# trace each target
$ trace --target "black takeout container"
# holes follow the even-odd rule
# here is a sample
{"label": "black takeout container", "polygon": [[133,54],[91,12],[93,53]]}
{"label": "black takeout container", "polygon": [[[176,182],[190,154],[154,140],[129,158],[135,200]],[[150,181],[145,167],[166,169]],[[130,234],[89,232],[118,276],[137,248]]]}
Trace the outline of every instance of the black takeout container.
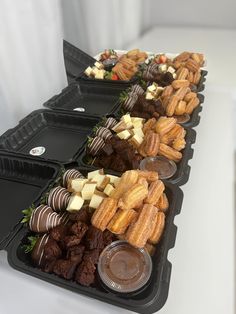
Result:
{"label": "black takeout container", "polygon": [[[39,160],[36,160],[22,156],[6,153],[0,156],[0,180],[4,180],[8,167],[10,172],[9,180],[14,183],[14,177],[16,172],[19,177],[19,183],[25,184],[25,191],[29,192],[28,199],[17,208],[17,206],[11,207],[7,206],[8,215],[4,215],[0,223],[1,227],[7,220],[8,224],[8,228],[14,230],[10,237],[1,242],[1,248],[7,251],[9,264],[15,269],[32,276],[80,294],[120,307],[139,313],[153,313],[159,310],[164,304],[167,298],[169,288],[171,269],[171,264],[167,258],[169,249],[174,248],[177,228],[174,224],[175,215],[179,214],[181,209],[183,194],[179,187],[166,182],[166,193],[170,204],[166,220],[165,231],[153,257],[153,268],[150,280],[141,290],[134,293],[120,294],[105,290],[103,286],[98,280],[94,286],[86,287],[80,285],[74,282],[60,278],[53,274],[48,274],[33,266],[29,254],[25,253],[22,247],[30,233],[29,229],[23,225],[19,224],[21,218],[21,210],[25,207],[30,207],[32,200],[37,207],[39,200],[52,182],[57,176],[60,169],[60,165]],[[31,196],[31,186],[37,185],[41,190],[41,181],[46,184],[42,189],[42,194],[38,193],[36,197]],[[12,196],[12,192],[11,188],[4,191],[5,197],[8,198]],[[87,174],[91,169],[77,167],[83,174]],[[37,178],[32,182],[28,179],[32,178]],[[7,166],[8,162],[11,166]],[[5,235],[1,233],[1,237]],[[3,161],[4,157],[7,160]]]}
{"label": "black takeout container", "polygon": [[61,93],[53,97],[43,105],[51,109],[56,109],[70,111],[75,111],[81,115],[89,115],[103,117],[108,114],[112,113],[116,110],[119,105],[119,99],[120,93],[125,89],[121,88],[112,86],[106,86],[103,84],[94,84],[92,85],[80,80],[73,83],[64,89],[63,89]]}
{"label": "black takeout container", "polygon": [[37,203],[49,187],[50,185],[54,183],[62,167],[58,164],[50,162],[45,162],[37,158],[26,157],[22,155],[3,151],[0,151],[0,189],[1,209],[0,232],[0,250],[7,246],[7,245],[15,235],[18,230],[22,228],[22,224],[19,223],[22,218],[22,210],[28,208],[33,203]]}
{"label": "black takeout container", "polygon": [[[181,160],[177,165],[177,170],[176,172],[171,178],[164,180],[173,184],[176,184],[180,186],[185,184],[188,181],[190,173],[191,168],[188,162],[192,159],[193,155],[193,151],[192,144],[194,144],[196,139],[196,131],[192,129],[188,128],[186,128],[186,137],[185,135],[186,144],[185,148],[181,152],[183,156]],[[95,170],[100,168],[88,163],[87,146],[87,142],[81,151],[81,152],[77,160],[78,164],[83,167],[88,167],[92,170]],[[106,169],[115,175],[119,175],[121,174],[110,169]]]}
{"label": "black takeout container", "polygon": [[64,163],[72,162],[79,154],[87,139],[95,125],[99,122],[99,118],[91,116],[84,116],[74,113],[42,109],[38,110],[34,111],[23,119],[19,123],[16,127],[5,132],[0,138],[0,149],[17,152],[28,155],[33,148],[38,147],[45,147],[45,152],[40,157],[47,160],[55,160]]}
{"label": "black takeout container", "polygon": [[111,80],[107,80],[91,78],[87,77],[84,73],[85,69],[89,66],[93,66],[97,60],[71,44],[64,40],[63,43],[63,47],[64,59],[68,83],[71,83],[73,80],[78,79],[83,81],[87,83],[101,83],[106,85],[104,86],[119,86],[125,88],[137,82],[139,78],[134,77],[130,80],[117,80],[119,81]]}
{"label": "black takeout container", "polygon": [[[192,128],[197,126],[200,122],[200,113],[202,110],[202,105],[204,102],[205,97],[204,96],[203,94],[198,93],[197,96],[198,97],[200,101],[199,105],[195,108],[193,112],[190,116],[190,120],[184,123],[181,123],[181,125],[185,128]],[[116,109],[113,113],[117,116],[118,120],[122,115],[126,113],[125,112],[123,108],[121,103],[119,103],[119,104],[116,108]],[[127,112],[128,114],[128,111]]]}
{"label": "black takeout container", "polygon": [[63,51],[65,67],[68,81],[68,83],[70,83],[76,79],[80,74],[84,72],[84,71],[88,66],[93,65],[96,61],[95,59],[78,48],[74,46],[65,40],[63,40]]}

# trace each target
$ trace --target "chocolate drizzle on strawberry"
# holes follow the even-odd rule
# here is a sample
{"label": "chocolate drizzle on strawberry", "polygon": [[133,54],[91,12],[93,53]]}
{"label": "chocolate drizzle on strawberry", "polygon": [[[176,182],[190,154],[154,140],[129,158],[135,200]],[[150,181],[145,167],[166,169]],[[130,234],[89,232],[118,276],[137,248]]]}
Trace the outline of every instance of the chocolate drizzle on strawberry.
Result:
{"label": "chocolate drizzle on strawberry", "polygon": [[66,189],[59,186],[50,191],[48,198],[48,204],[52,209],[56,211],[60,211],[66,209],[67,206],[69,202],[70,196],[70,194]]}
{"label": "chocolate drizzle on strawberry", "polygon": [[63,187],[67,188],[68,186],[68,181],[72,179],[76,179],[85,177],[77,170],[75,169],[70,169],[68,170],[64,173],[62,181]]}

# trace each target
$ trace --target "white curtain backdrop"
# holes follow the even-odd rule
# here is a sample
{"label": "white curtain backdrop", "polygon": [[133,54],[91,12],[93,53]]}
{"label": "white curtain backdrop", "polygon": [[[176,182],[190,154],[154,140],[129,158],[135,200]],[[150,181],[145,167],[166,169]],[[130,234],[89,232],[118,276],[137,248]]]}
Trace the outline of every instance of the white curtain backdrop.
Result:
{"label": "white curtain backdrop", "polygon": [[65,75],[62,45],[63,33],[61,13],[61,5],[59,0],[0,0],[0,133],[2,133],[11,127],[15,126],[19,120],[32,111],[37,108],[68,84]]}
{"label": "white curtain backdrop", "polygon": [[[120,49],[125,48],[153,26],[165,26],[169,27],[182,26],[187,27],[236,28],[236,21],[235,17],[236,7],[236,0],[230,0],[219,1],[211,0],[199,0],[195,3],[194,0],[171,0],[167,1],[149,0],[101,0],[97,1],[93,0],[61,0],[64,25],[64,31],[65,39],[89,53],[93,55],[106,48],[116,48]],[[153,41],[157,40],[153,37]]]}
{"label": "white curtain backdrop", "polygon": [[147,2],[143,0],[101,0],[97,1],[91,0],[61,0],[64,24],[65,38],[72,43],[93,56],[106,48],[122,49],[133,40],[139,37],[143,29],[143,21],[147,19],[147,12],[148,7],[143,4]]}
{"label": "white curtain backdrop", "polygon": [[33,110],[37,108],[67,85],[63,59],[62,40],[64,38],[81,49],[92,55],[106,48],[115,48],[120,49],[125,48],[152,26],[159,25],[192,27],[197,26],[236,28],[236,21],[235,17],[236,5],[236,0],[226,0],[222,2],[200,0],[196,3],[192,0],[167,1],[147,0],[13,0],[0,0],[0,134],[9,128],[15,126],[20,119]]}

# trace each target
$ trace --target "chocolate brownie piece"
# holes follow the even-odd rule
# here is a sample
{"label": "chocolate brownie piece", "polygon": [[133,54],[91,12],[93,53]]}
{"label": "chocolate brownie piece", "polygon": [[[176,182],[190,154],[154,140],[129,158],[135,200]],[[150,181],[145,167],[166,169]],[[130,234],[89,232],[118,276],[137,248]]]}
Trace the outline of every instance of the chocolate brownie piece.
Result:
{"label": "chocolate brownie piece", "polygon": [[98,262],[101,251],[101,249],[92,249],[94,250],[89,250],[84,252],[83,261],[88,261],[89,259],[92,263],[97,264]]}
{"label": "chocolate brownie piece", "polygon": [[43,271],[47,273],[52,273],[53,271],[54,266],[57,260],[55,258],[54,260],[46,262],[45,267],[44,265]]}
{"label": "chocolate brownie piece", "polygon": [[103,147],[101,152],[107,156],[109,156],[113,153],[113,149],[112,144],[108,143],[106,143],[104,147]]}
{"label": "chocolate brownie piece", "polygon": [[84,286],[90,286],[93,282],[94,284],[95,277],[94,273],[95,273],[96,268],[93,262],[89,259],[87,260],[82,262],[77,269],[75,276],[75,281]]}
{"label": "chocolate brownie piece", "polygon": [[90,223],[91,215],[91,214],[88,209],[90,208],[87,206],[85,206],[80,209],[80,210],[73,213],[70,213],[69,215],[69,219],[73,222],[80,221],[86,223],[84,224],[88,224]]}
{"label": "chocolate brownie piece", "polygon": [[48,261],[52,261],[52,260],[60,258],[62,254],[62,250],[60,248],[58,244],[55,240],[51,239],[49,239],[44,248],[44,252],[45,260]]}
{"label": "chocolate brownie piece", "polygon": [[82,261],[85,248],[85,246],[80,244],[80,245],[72,247],[70,247],[67,251],[67,259],[68,259],[78,264]]}
{"label": "chocolate brownie piece", "polygon": [[82,238],[88,229],[88,227],[84,222],[78,221],[76,222],[71,226],[70,231],[73,235],[80,236],[81,238],[82,240]]}
{"label": "chocolate brownie piece", "polygon": [[103,239],[104,247],[106,247],[108,245],[112,243],[114,237],[113,232],[112,234],[109,230],[105,230],[103,233]]}
{"label": "chocolate brownie piece", "polygon": [[126,164],[125,163],[119,155],[115,155],[110,166],[111,169],[118,172],[123,172],[127,170]]}
{"label": "chocolate brownie piece", "polygon": [[53,272],[59,276],[69,280],[73,278],[77,265],[77,264],[70,260],[68,260],[60,259],[56,261],[53,268]]}
{"label": "chocolate brownie piece", "polygon": [[50,237],[56,241],[58,242],[63,240],[66,235],[67,235],[68,231],[68,225],[64,225],[62,224],[57,226],[52,229],[51,229],[50,233]]}
{"label": "chocolate brownie piece", "polygon": [[91,225],[91,227],[90,225],[86,234],[85,241],[86,248],[90,250],[95,249],[103,249],[104,245],[103,238],[103,232],[95,227]]}
{"label": "chocolate brownie piece", "polygon": [[102,155],[97,158],[97,163],[94,165],[104,168],[110,168],[110,165],[112,161],[112,158],[113,154],[109,156]]}

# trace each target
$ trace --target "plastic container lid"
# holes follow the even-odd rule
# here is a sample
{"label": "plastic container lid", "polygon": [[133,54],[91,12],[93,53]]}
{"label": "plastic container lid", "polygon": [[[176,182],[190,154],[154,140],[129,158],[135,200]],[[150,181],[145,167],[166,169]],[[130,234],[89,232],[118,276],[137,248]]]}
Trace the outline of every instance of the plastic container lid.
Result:
{"label": "plastic container lid", "polygon": [[186,113],[184,114],[179,116],[175,116],[173,117],[177,119],[177,123],[182,124],[183,124],[189,121],[191,117],[190,116],[190,115]]}
{"label": "plastic container lid", "polygon": [[132,246],[125,241],[120,240],[112,243],[104,249],[100,256],[98,266],[98,272],[101,279],[106,286],[110,289],[117,292],[124,293],[133,292],[138,290],[146,284],[150,277],[152,270],[152,261],[150,256],[145,249],[138,249]]}
{"label": "plastic container lid", "polygon": [[154,171],[158,172],[159,178],[162,179],[167,179],[171,177],[176,173],[177,169],[177,167],[174,161],[173,161],[161,156],[156,156],[158,157],[147,157],[143,159],[140,163],[140,168],[141,170]]}

